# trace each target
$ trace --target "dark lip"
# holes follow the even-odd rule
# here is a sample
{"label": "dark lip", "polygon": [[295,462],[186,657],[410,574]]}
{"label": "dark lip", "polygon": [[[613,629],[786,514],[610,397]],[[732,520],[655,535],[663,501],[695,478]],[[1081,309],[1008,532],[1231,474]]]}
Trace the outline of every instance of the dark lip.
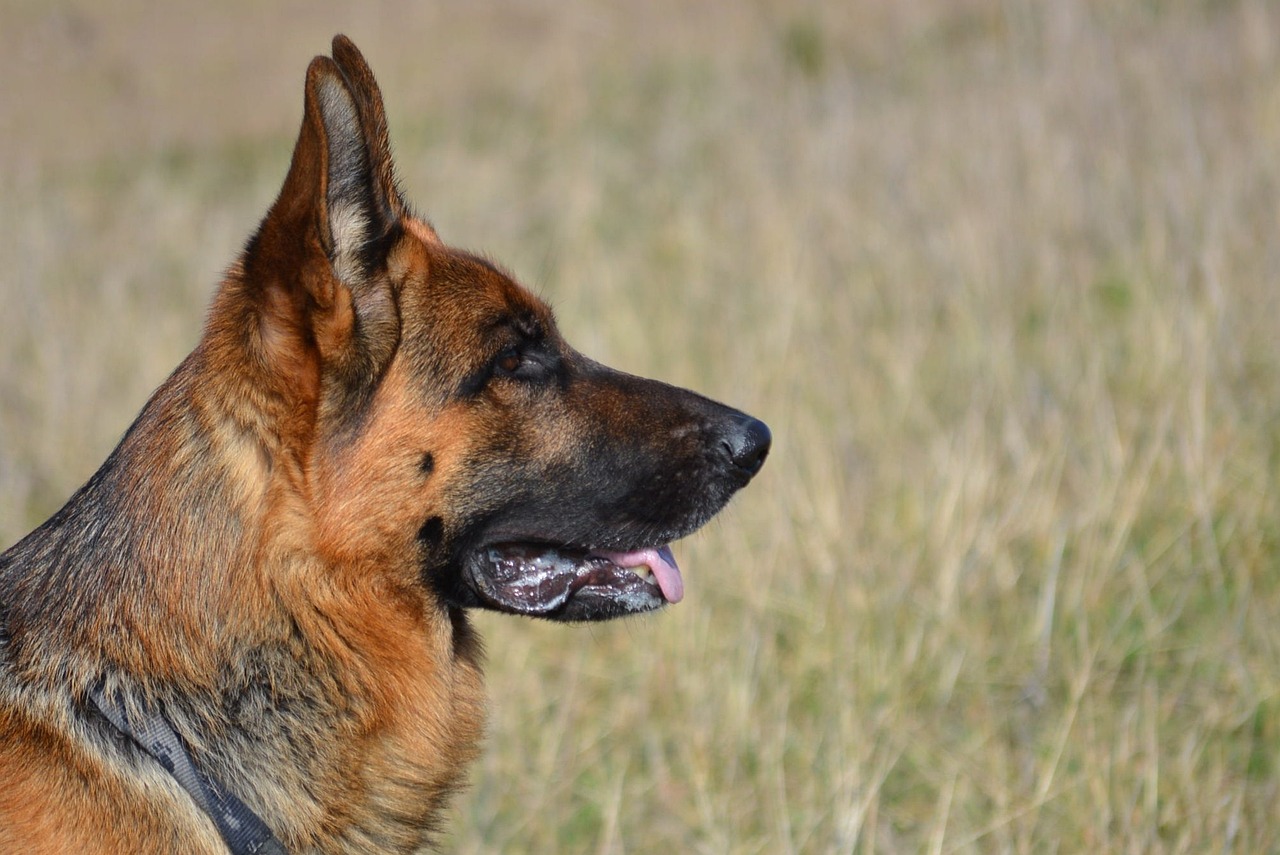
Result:
{"label": "dark lip", "polygon": [[490,542],[468,553],[463,563],[463,582],[475,599],[474,605],[495,611],[565,622],[599,621],[653,611],[668,604],[655,580],[646,580],[602,557],[589,554],[594,547],[556,544],[541,540],[504,540]]}

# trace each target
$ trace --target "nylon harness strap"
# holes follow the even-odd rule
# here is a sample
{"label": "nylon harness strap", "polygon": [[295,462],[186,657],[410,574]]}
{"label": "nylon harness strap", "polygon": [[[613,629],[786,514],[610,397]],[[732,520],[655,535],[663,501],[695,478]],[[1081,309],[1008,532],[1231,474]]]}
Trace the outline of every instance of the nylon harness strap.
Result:
{"label": "nylon harness strap", "polygon": [[125,706],[119,697],[108,697],[100,684],[90,689],[90,696],[94,704],[108,721],[166,769],[214,823],[232,855],[287,855],[287,851],[258,816],[216,779],[196,766],[184,743],[163,715],[146,707],[142,709],[141,721],[131,721]]}

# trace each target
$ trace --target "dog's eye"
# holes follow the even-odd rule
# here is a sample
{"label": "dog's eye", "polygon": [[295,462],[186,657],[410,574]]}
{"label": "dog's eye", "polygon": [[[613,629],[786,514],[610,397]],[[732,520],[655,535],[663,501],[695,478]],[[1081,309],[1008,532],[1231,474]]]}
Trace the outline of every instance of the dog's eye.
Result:
{"label": "dog's eye", "polygon": [[497,369],[502,373],[510,375],[516,374],[525,362],[523,355],[518,351],[514,349],[509,349],[498,356],[495,364]]}
{"label": "dog's eye", "polygon": [[497,355],[492,363],[492,376],[512,379],[527,384],[539,384],[548,379],[552,370],[548,363],[554,360],[554,356],[545,353],[537,344],[524,346],[511,346]]}

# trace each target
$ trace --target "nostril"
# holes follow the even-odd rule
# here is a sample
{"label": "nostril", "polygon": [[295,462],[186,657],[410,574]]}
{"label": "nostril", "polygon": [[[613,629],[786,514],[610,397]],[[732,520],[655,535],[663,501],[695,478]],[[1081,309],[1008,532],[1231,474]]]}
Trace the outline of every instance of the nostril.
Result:
{"label": "nostril", "polygon": [[735,426],[735,430],[725,439],[724,444],[730,459],[735,466],[749,475],[755,475],[763,465],[771,446],[771,432],[765,423],[749,416],[743,416]]}

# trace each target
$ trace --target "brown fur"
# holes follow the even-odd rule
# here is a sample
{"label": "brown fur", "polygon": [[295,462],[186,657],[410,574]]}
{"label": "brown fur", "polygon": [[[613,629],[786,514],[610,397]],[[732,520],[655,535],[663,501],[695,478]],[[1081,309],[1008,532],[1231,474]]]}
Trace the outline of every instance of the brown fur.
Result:
{"label": "brown fur", "polygon": [[[291,852],[411,852],[428,846],[438,812],[478,751],[484,717],[479,648],[464,608],[487,605],[471,581],[485,545],[504,539],[621,550],[665,542],[700,526],[758,467],[767,449],[767,432],[742,439],[746,417],[687,392],[609,371],[574,352],[560,338],[549,309],[490,263],[444,245],[428,223],[412,215],[396,186],[381,96],[364,59],[340,36],[332,59],[317,56],[308,70],[302,129],[281,194],[216,295],[201,343],[153,397],[102,469],[50,520],[0,559],[0,852],[226,852],[215,826],[162,768],[112,728],[87,699],[95,684],[163,712],[198,762],[253,808]],[[572,613],[569,620],[613,617],[610,593],[602,610]]]}

